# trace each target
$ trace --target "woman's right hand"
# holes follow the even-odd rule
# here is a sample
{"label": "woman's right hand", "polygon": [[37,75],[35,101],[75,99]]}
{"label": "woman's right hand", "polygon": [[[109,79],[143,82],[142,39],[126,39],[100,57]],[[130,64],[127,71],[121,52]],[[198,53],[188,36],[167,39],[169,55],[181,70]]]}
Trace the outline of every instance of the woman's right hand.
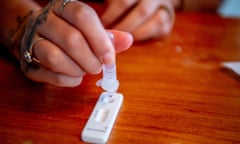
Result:
{"label": "woman's right hand", "polygon": [[[34,81],[52,84],[57,86],[72,87],[76,86],[80,84],[85,73],[96,74],[100,72],[103,64],[111,64],[115,62],[115,52],[120,52],[128,49],[134,40],[129,33],[111,30],[105,30],[94,10],[84,3],[77,1],[71,1],[64,3],[64,0],[53,0],[45,7],[42,10],[34,12],[30,17],[21,43],[21,67],[25,75]],[[39,62],[35,63],[26,61],[26,53],[38,60]],[[32,50],[28,50],[32,47]]]}

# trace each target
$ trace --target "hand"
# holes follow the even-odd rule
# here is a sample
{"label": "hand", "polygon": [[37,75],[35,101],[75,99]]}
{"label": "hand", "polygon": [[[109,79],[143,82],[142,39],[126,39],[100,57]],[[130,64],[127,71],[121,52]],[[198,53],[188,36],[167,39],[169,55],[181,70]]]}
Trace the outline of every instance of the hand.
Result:
{"label": "hand", "polygon": [[107,7],[101,18],[103,23],[106,27],[110,27],[116,29],[125,31],[130,32],[133,34],[135,40],[144,40],[159,37],[163,37],[170,33],[172,27],[174,22],[174,7],[170,0],[107,0]]}
{"label": "hand", "polygon": [[[48,83],[59,86],[72,87],[80,84],[85,73],[96,74],[100,72],[103,63],[108,64],[114,63],[115,59],[115,51],[120,52],[125,50],[132,44],[132,37],[127,33],[116,31],[106,31],[102,25],[97,15],[94,10],[82,2],[74,1],[68,2],[64,4],[62,0],[53,0],[44,8],[40,11],[33,13],[26,28],[21,47],[21,67],[25,75],[29,78],[35,81]],[[38,60],[41,63],[27,63],[25,53],[32,46],[31,56]],[[34,39],[38,39],[40,37],[45,38],[40,40],[39,40],[34,43]]]}

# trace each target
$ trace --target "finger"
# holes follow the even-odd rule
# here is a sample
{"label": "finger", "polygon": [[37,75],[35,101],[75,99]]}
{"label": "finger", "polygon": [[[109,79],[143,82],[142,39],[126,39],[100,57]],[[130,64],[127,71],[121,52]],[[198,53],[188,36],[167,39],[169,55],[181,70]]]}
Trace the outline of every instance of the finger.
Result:
{"label": "finger", "polygon": [[25,73],[28,78],[32,80],[37,82],[41,82],[51,84],[56,86],[65,87],[75,87],[81,84],[83,76],[73,77],[62,74],[57,73],[50,71],[49,70],[42,67],[41,67],[37,69],[30,69]]}
{"label": "finger", "polygon": [[101,19],[104,25],[107,26],[111,24],[119,18],[130,8],[138,1],[136,0],[126,0],[128,1],[124,0],[113,0],[110,4],[110,1],[106,10],[101,17]]}
{"label": "finger", "polygon": [[126,31],[131,32],[147,20],[152,16],[157,9],[159,5],[153,2],[149,2],[148,0],[143,0],[134,8],[131,11],[122,21],[112,28]]}
{"label": "finger", "polygon": [[45,39],[40,41],[36,42],[33,48],[33,52],[34,54],[44,67],[54,72],[59,73],[66,75],[75,77],[80,76],[82,76],[84,72],[83,71],[75,62],[58,47],[51,42]]}
{"label": "finger", "polygon": [[[114,63],[115,59],[115,52],[112,44],[110,39],[105,31],[105,30],[100,21],[95,11],[91,8],[85,4],[81,2],[72,2],[65,6],[65,7],[61,15],[62,17],[81,31],[84,36],[87,40],[90,47],[94,53],[102,63],[109,64],[110,64]],[[57,7],[54,9],[57,14],[60,15]]]}
{"label": "finger", "polygon": [[125,51],[132,45],[133,41],[133,37],[130,33],[116,30],[111,30],[107,31],[112,34],[109,35],[113,35],[109,37],[112,37],[112,41],[114,45],[115,49],[116,52],[119,53]]}
{"label": "finger", "polygon": [[47,22],[42,24],[38,29],[38,32],[45,37],[54,43],[59,47],[74,61],[85,71],[88,73],[95,74],[100,72],[101,68],[101,63],[89,46],[87,41],[85,39],[81,32],[65,21],[58,17],[52,13],[50,13],[48,17],[48,18]]}
{"label": "finger", "polygon": [[173,24],[173,20],[170,20],[170,18],[169,14],[166,10],[162,9],[159,9],[159,10],[151,19],[140,26],[135,30],[131,33],[134,35],[134,39],[137,41],[141,40],[145,40],[151,37],[152,38],[158,37],[160,38],[165,36],[170,33]]}

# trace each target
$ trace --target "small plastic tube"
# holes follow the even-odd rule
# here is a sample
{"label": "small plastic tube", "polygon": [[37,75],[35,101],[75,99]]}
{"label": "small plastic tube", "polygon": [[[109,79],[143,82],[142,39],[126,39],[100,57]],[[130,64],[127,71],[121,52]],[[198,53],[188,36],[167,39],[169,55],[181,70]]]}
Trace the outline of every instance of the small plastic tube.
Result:
{"label": "small plastic tube", "polygon": [[111,92],[112,93],[117,91],[119,87],[119,81],[117,79],[116,68],[116,64],[106,65],[104,63],[103,68],[103,78],[97,82],[97,85],[101,87],[103,89],[108,92]]}

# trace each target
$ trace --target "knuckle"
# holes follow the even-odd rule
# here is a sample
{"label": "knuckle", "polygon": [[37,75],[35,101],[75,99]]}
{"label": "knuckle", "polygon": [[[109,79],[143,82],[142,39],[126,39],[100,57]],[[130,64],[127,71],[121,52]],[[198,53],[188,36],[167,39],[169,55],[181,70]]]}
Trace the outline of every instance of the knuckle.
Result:
{"label": "knuckle", "polygon": [[64,40],[65,46],[69,49],[71,49],[76,48],[76,47],[79,43],[80,39],[81,41],[81,37],[80,33],[74,30],[70,30],[66,33],[65,34],[65,39],[64,37],[65,42]]}
{"label": "knuckle", "polygon": [[51,50],[53,51],[50,51],[47,53],[45,57],[45,61],[47,64],[48,65],[51,67],[55,67],[55,66],[59,65],[59,59],[61,56],[60,52],[56,50]]}
{"label": "knuckle", "polygon": [[93,8],[90,7],[85,4],[81,3],[80,3],[79,7],[76,7],[75,10],[75,19],[81,22],[84,21],[88,20],[90,18],[94,15],[96,15],[95,10],[94,12]]}

